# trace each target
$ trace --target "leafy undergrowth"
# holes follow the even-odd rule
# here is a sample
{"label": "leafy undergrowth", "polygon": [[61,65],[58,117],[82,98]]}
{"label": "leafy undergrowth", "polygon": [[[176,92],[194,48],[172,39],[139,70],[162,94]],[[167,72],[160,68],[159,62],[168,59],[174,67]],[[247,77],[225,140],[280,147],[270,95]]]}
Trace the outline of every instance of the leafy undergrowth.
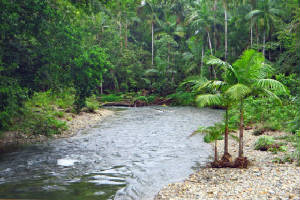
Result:
{"label": "leafy undergrowth", "polygon": [[[64,131],[68,129],[66,121],[71,121],[73,116],[75,116],[76,112],[73,105],[74,101],[75,93],[73,89],[69,89],[62,92],[54,92],[50,90],[46,92],[38,92],[33,95],[25,104],[21,114],[12,122],[12,125],[9,130],[12,131],[19,131],[26,134],[50,136],[56,134],[60,134]],[[96,96],[92,96],[86,100],[86,107],[81,111],[88,112],[95,112],[99,107],[99,103],[96,98]]]}
{"label": "leafy undergrowth", "polygon": [[133,92],[123,93],[107,94],[99,95],[97,99],[102,103],[113,102],[128,102],[129,104],[133,104],[138,101],[140,102],[144,102],[147,105],[154,105],[158,98],[159,99],[164,99],[156,94],[148,94],[148,93],[144,91],[145,92]]}

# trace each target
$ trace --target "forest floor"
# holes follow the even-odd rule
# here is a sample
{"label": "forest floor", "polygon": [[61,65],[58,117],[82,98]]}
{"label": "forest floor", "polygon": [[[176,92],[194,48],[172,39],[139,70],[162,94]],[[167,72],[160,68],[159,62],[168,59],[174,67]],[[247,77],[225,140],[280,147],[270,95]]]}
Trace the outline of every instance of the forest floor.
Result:
{"label": "forest floor", "polygon": [[68,128],[67,130],[60,134],[52,135],[49,137],[43,135],[26,134],[16,131],[8,131],[1,134],[0,141],[0,152],[12,151],[20,146],[27,144],[37,143],[46,141],[52,138],[62,138],[69,137],[77,133],[79,130],[87,128],[97,123],[102,120],[106,117],[113,114],[114,112],[110,110],[104,109],[99,109],[92,112],[80,112],[79,114],[69,113],[65,113],[61,121],[65,121]]}
{"label": "forest floor", "polygon": [[[289,161],[289,155],[293,154],[296,150],[290,141],[287,145],[288,147],[286,152],[279,152],[275,154],[269,151],[262,151],[254,150],[254,144],[258,137],[253,135],[253,130],[245,130],[244,141],[245,145],[244,150],[245,156],[247,156],[251,163],[248,169],[226,168],[212,168],[208,167],[202,168],[195,173],[190,175],[185,181],[178,183],[173,183],[166,186],[156,195],[155,200],[161,200],[172,199],[177,200],[190,199],[200,199],[204,200],[217,199],[223,200],[228,199],[258,200],[269,199],[289,199],[300,200],[300,175],[300,167],[294,162],[292,163],[286,162],[282,164],[275,163],[276,160]],[[238,155],[238,141],[230,137],[229,143],[230,153],[234,158]],[[282,132],[272,132],[264,134],[273,136],[276,138],[282,138],[289,134]],[[223,140],[218,143],[219,154],[223,155]],[[276,140],[276,142],[287,142],[284,140]],[[237,136],[237,133],[232,134]]]}

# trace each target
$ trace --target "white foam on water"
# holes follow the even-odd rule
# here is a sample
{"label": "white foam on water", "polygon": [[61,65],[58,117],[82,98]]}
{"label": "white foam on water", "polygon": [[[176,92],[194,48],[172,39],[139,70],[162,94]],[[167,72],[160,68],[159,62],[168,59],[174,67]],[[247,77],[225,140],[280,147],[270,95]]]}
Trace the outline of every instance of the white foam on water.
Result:
{"label": "white foam on water", "polygon": [[58,159],[57,161],[57,165],[64,166],[64,167],[68,167],[73,166],[76,162],[80,162],[78,160],[70,159]]}

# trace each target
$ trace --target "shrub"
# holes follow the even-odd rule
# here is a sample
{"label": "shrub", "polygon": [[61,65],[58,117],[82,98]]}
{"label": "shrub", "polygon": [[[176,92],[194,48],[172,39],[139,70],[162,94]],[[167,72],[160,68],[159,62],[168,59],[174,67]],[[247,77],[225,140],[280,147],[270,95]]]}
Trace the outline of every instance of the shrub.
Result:
{"label": "shrub", "polygon": [[157,95],[151,95],[147,96],[148,103],[153,103],[157,97]]}
{"label": "shrub", "polygon": [[296,145],[296,151],[295,156],[297,160],[297,164],[300,165],[300,130],[299,130],[297,131],[296,132],[296,138],[297,136]]}
{"label": "shrub", "polygon": [[21,130],[26,133],[31,133],[35,135],[43,135],[50,136],[56,134],[61,134],[64,130],[68,130],[65,122],[58,120],[57,120],[52,116],[46,115],[42,113],[32,113],[26,116],[31,118],[25,121],[21,124]]}
{"label": "shrub", "polygon": [[87,109],[87,112],[94,113],[95,111],[96,110],[97,110],[99,106],[98,103],[88,102],[87,103],[87,107],[86,105]]}
{"label": "shrub", "polygon": [[101,95],[100,97],[100,101],[103,102],[117,102],[122,100],[122,97],[115,94],[110,94],[108,95]]}
{"label": "shrub", "polygon": [[20,111],[23,106],[23,102],[27,99],[27,92],[19,86],[19,84],[14,80],[0,75],[0,130],[6,130],[10,127],[12,120],[13,117],[17,116],[19,111]]}
{"label": "shrub", "polygon": [[175,100],[175,105],[180,105],[187,106],[194,105],[195,94],[191,92],[177,91],[176,93],[168,95],[167,97],[172,99]]}
{"label": "shrub", "polygon": [[273,137],[269,136],[261,136],[255,143],[255,150],[267,151],[268,149],[272,147],[272,144],[273,146],[275,142]]}
{"label": "shrub", "polygon": [[139,96],[135,98],[134,97],[134,101],[138,101],[136,100],[140,101],[143,101],[148,103],[148,98],[145,96]]}
{"label": "shrub", "polygon": [[54,116],[61,118],[64,117],[64,112],[60,111],[56,111],[55,113],[54,111]]}

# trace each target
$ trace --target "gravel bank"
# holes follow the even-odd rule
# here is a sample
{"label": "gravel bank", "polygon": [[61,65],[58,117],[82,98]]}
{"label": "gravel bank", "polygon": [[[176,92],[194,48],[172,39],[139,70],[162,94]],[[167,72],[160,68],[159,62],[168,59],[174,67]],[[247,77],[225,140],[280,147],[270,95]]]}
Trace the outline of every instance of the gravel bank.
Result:
{"label": "gravel bank", "polygon": [[[155,200],[161,200],[172,199],[177,200],[190,199],[210,199],[230,200],[237,199],[249,200],[280,199],[291,199],[300,200],[300,167],[297,167],[295,163],[276,164],[271,161],[277,158],[283,158],[286,154],[293,153],[295,150],[289,142],[288,152],[282,152],[275,154],[268,152],[254,150],[254,144],[259,136],[252,136],[252,130],[247,130],[244,135],[245,141],[244,153],[252,163],[248,169],[239,169],[225,168],[221,169],[203,168],[191,175],[183,182],[170,184],[162,189],[155,198]],[[235,157],[238,155],[238,142],[230,137],[229,142],[230,153]],[[266,133],[273,136],[281,136],[287,133],[275,132],[273,133]],[[218,149],[223,150],[223,141],[220,141],[218,145]],[[222,151],[219,151],[220,155],[222,155]]]}
{"label": "gravel bank", "polygon": [[[112,115],[114,112],[110,110],[103,109],[99,109],[92,113],[82,112],[77,115],[70,113],[65,113],[64,118],[59,120],[66,121],[68,129],[61,134],[52,136],[55,138],[62,138],[69,137],[75,134],[80,130],[91,126],[102,120],[107,116]],[[1,136],[0,141],[0,153],[3,152],[12,151],[17,148],[21,145],[42,142],[47,141],[49,138],[43,135],[30,135],[15,131],[4,132]]]}

